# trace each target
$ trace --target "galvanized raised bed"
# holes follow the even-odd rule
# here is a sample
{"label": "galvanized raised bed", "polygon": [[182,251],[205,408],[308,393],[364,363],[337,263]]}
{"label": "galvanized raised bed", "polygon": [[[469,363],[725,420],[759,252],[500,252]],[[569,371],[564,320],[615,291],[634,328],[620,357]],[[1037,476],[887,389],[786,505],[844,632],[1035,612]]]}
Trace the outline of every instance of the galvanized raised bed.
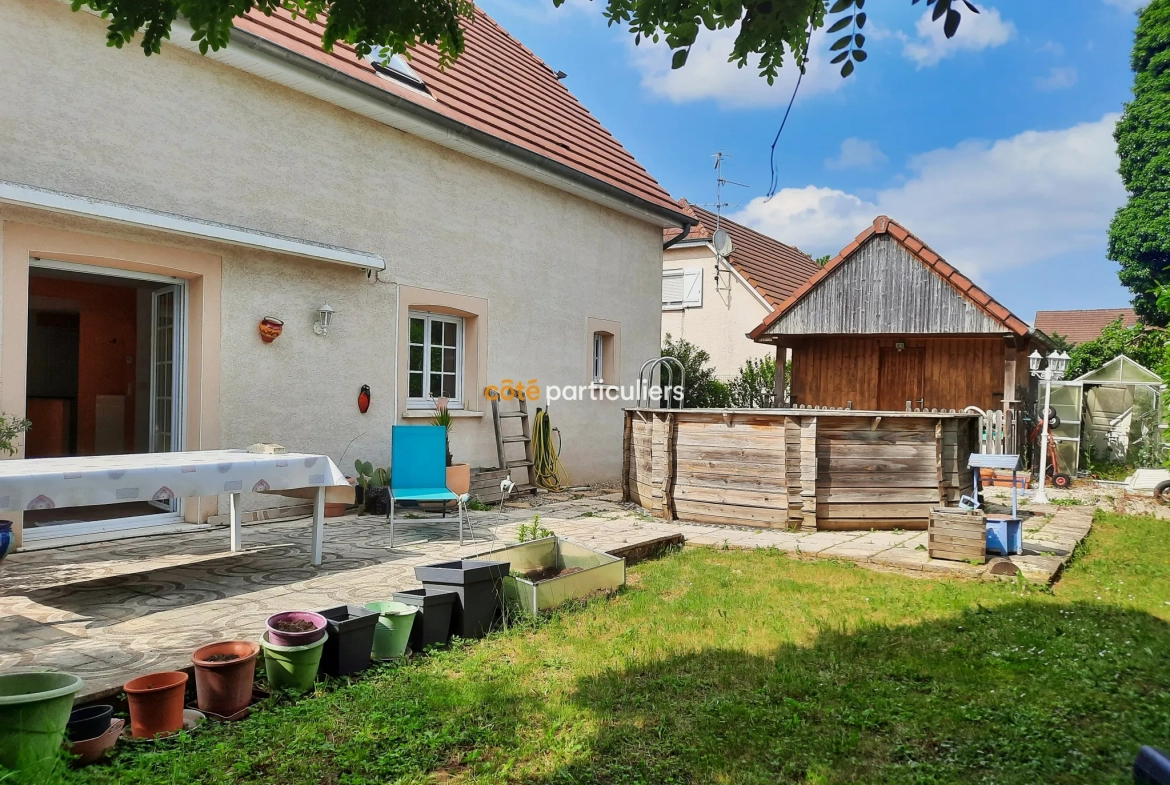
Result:
{"label": "galvanized raised bed", "polygon": [[[583,597],[599,591],[613,591],[625,583],[625,560],[555,536],[551,536],[489,553],[492,560],[510,562],[512,574],[504,579],[505,595],[509,602],[517,604],[527,613],[535,613],[555,607],[569,600]],[[566,570],[575,568],[579,571],[542,580],[518,577],[516,573],[532,573],[536,571]],[[488,558],[488,554],[481,554],[480,558]]]}

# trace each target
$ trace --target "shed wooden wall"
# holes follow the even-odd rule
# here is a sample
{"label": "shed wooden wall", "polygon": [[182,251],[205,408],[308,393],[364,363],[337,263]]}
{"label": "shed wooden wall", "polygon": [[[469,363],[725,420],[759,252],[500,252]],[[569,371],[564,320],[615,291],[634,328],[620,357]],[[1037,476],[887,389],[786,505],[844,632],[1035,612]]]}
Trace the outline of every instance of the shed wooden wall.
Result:
{"label": "shed wooden wall", "polygon": [[971,493],[972,477],[965,467],[973,444],[973,417],[912,416],[882,417],[806,411],[733,412],[639,410],[627,412],[625,496],[660,517],[706,523],[811,530],[926,529],[931,506],[954,506],[961,495]]}
{"label": "shed wooden wall", "polygon": [[1005,345],[1003,337],[919,338],[904,336],[880,337],[854,336],[831,336],[803,339],[793,345],[791,390],[796,404],[804,406],[845,407],[852,400],[854,410],[879,410],[880,351],[882,347],[891,348],[900,340],[909,348],[923,348],[925,352],[922,385],[923,408],[960,410],[971,405],[985,409],[998,408],[1002,405],[1005,381]]}
{"label": "shed wooden wall", "polygon": [[766,331],[766,335],[859,334],[1003,334],[1009,330],[913,255],[890,235],[874,235]]}

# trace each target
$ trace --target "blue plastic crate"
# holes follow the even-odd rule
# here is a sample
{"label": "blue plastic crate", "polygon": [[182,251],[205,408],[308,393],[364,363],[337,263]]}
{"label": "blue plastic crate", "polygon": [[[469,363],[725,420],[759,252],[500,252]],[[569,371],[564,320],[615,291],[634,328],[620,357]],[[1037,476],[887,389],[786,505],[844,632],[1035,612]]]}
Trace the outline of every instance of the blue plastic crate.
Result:
{"label": "blue plastic crate", "polygon": [[1005,557],[1010,555],[1022,553],[1022,520],[1017,518],[997,518],[987,517],[986,522],[986,549],[990,552],[996,552]]}

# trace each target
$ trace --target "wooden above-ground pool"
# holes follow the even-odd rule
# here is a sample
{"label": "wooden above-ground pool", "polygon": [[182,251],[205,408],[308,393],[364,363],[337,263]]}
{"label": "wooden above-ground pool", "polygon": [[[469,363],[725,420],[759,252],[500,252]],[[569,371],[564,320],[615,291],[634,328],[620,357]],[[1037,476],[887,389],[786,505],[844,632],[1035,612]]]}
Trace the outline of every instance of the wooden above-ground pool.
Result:
{"label": "wooden above-ground pool", "polygon": [[623,496],[660,517],[705,523],[815,530],[926,529],[931,507],[957,505],[961,495],[971,495],[973,480],[966,463],[977,440],[978,415],[952,412],[895,412],[813,409],[638,409],[626,409],[623,480]]}

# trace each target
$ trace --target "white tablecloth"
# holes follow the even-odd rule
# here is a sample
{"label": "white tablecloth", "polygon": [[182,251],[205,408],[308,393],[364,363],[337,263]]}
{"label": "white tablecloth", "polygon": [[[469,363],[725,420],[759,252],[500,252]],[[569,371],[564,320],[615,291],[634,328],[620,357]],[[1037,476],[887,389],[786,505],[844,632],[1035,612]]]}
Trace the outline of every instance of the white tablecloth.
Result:
{"label": "white tablecloth", "polygon": [[328,456],[286,453],[272,455],[250,453],[243,450],[207,451],[32,459],[0,461],[0,512],[144,501],[168,501],[183,497],[270,491],[328,486],[349,486],[344,476]]}
{"label": "white tablecloth", "polygon": [[13,460],[0,460],[0,513],[141,501],[167,501],[186,497],[228,494],[232,552],[242,550],[239,497],[242,492],[273,492],[317,487],[314,503],[312,545],[312,564],[319,565],[322,560],[325,488],[350,484],[328,456],[304,454],[258,454],[240,450],[203,451]]}

